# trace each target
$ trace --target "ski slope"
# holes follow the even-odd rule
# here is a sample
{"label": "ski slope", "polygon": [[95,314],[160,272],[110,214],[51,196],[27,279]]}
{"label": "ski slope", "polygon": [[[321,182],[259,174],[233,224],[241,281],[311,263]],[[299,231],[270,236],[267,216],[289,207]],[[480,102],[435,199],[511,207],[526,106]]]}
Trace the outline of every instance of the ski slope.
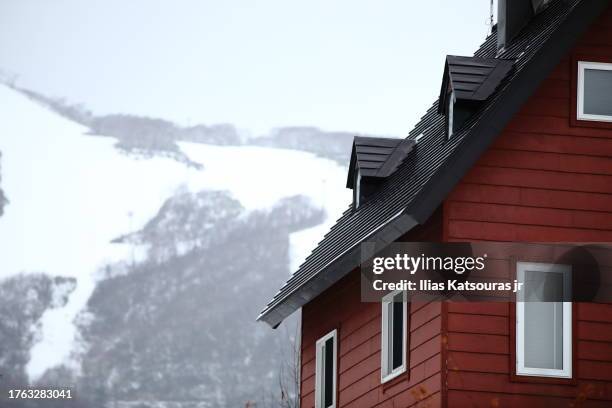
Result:
{"label": "ski slope", "polygon": [[121,153],[113,147],[116,139],[84,135],[87,129],[60,116],[4,85],[0,85],[0,118],[1,186],[9,201],[0,220],[0,280],[20,273],[43,272],[52,276],[76,277],[77,285],[65,306],[47,310],[42,316],[37,341],[31,350],[27,373],[33,382],[48,369],[61,364],[79,365],[71,356],[79,347],[78,334],[73,322],[78,313],[84,310],[96,284],[98,272],[106,264],[130,260],[131,250],[127,244],[111,244],[112,239],[140,228],[155,215],[165,200],[178,190],[200,191],[204,189],[227,190],[248,210],[267,208],[282,198],[298,194],[309,196],[315,204],[324,207],[329,215],[325,225],[293,234],[291,250],[292,268],[299,264],[333,221],[338,218],[350,200],[350,193],[343,190],[346,169],[333,162],[304,152],[251,146],[225,147],[180,142],[180,148],[194,161],[202,163],[205,168],[198,170],[168,158],[136,159]]}

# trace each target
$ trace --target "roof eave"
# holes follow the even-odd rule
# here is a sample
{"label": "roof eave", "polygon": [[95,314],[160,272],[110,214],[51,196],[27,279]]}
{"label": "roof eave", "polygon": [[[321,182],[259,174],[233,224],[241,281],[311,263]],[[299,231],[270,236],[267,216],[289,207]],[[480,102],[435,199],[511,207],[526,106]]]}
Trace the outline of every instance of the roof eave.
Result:
{"label": "roof eave", "polygon": [[[377,248],[382,249],[399,238],[418,224],[409,214],[402,210],[387,221],[373,230],[368,235],[324,266],[319,272],[284,299],[276,306],[264,311],[258,316],[257,321],[267,322],[271,327],[275,328],[294,311],[304,305],[345,276],[351,271],[359,266],[361,258],[360,253],[361,248],[360,243],[365,241],[374,242]],[[283,307],[289,304],[288,308]]]}

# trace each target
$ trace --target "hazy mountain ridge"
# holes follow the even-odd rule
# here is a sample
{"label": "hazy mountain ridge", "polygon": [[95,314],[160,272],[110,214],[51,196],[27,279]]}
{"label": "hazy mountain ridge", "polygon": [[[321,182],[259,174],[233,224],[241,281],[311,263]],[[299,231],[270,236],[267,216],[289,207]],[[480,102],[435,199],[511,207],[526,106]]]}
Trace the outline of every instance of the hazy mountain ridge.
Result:
{"label": "hazy mountain ridge", "polygon": [[[354,133],[350,132],[326,131],[310,126],[280,127],[272,130],[269,134],[256,137],[245,137],[231,124],[180,126],[168,120],[128,114],[95,115],[82,104],[72,104],[61,98],[52,98],[25,88],[13,87],[18,91],[45,105],[62,116],[88,127],[92,135],[102,135],[118,138],[117,148],[135,156],[150,157],[154,155],[165,155],[190,164],[177,145],[177,141],[184,141],[225,146],[232,145],[253,145],[289,149],[310,152],[324,158],[329,158],[344,166],[348,165]],[[361,135],[375,137],[375,135]]]}
{"label": "hazy mountain ridge", "polygon": [[285,127],[274,129],[270,135],[255,138],[250,142],[256,145],[305,151],[313,153],[321,157],[329,158],[336,161],[342,165],[347,166],[350,159],[352,144],[355,134],[350,132],[331,132],[321,130],[315,127],[301,126],[294,127]]}

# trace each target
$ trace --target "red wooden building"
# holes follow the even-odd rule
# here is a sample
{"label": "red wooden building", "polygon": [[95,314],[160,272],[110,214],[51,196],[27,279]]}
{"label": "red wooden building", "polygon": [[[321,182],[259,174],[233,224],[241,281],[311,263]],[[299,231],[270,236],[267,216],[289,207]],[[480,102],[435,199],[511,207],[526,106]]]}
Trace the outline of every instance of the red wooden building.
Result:
{"label": "red wooden building", "polygon": [[[612,242],[612,6],[605,0],[499,0],[498,25],[473,57],[446,57],[440,97],[404,140],[355,138],[347,186],[354,190],[354,202],[258,317],[274,327],[296,310],[302,307],[301,407],[612,407],[612,303],[575,303],[552,308],[555,318],[546,319],[547,311],[525,313],[518,303],[422,302],[370,303],[361,302],[359,263],[361,242],[431,241]],[[527,331],[538,334],[542,342],[529,341]],[[557,351],[548,357],[552,344]]]}

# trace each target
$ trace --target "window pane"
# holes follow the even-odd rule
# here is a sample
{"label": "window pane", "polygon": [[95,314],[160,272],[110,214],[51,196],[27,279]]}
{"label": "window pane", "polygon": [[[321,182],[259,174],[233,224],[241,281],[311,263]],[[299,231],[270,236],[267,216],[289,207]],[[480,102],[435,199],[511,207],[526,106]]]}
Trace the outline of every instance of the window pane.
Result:
{"label": "window pane", "polygon": [[328,407],[332,406],[333,400],[333,367],[334,363],[333,358],[333,344],[334,338],[329,338],[331,339],[326,340],[324,347],[324,370],[323,368],[324,378],[323,382],[324,386],[324,402],[323,406]]}
{"label": "window pane", "polygon": [[550,301],[562,299],[563,289],[563,274],[551,272],[541,272],[525,271],[525,332],[524,336],[525,352],[525,367],[537,368],[563,369],[563,303]]}
{"label": "window pane", "polygon": [[385,304],[386,316],[387,327],[385,335],[386,341],[385,343],[387,352],[386,357],[386,361],[385,374],[390,373],[393,369],[393,320],[394,302],[389,303]]}
{"label": "window pane", "polygon": [[584,113],[587,114],[612,116],[612,70],[584,69]]}
{"label": "window pane", "polygon": [[393,330],[392,335],[393,339],[392,358],[392,370],[402,366],[403,361],[403,311],[403,294],[399,294],[395,296],[393,307]]}
{"label": "window pane", "polygon": [[536,368],[563,369],[563,304],[560,302],[527,302],[525,305],[525,367]]}
{"label": "window pane", "polygon": [[563,274],[555,272],[525,271],[525,302],[548,302],[563,301]]}

